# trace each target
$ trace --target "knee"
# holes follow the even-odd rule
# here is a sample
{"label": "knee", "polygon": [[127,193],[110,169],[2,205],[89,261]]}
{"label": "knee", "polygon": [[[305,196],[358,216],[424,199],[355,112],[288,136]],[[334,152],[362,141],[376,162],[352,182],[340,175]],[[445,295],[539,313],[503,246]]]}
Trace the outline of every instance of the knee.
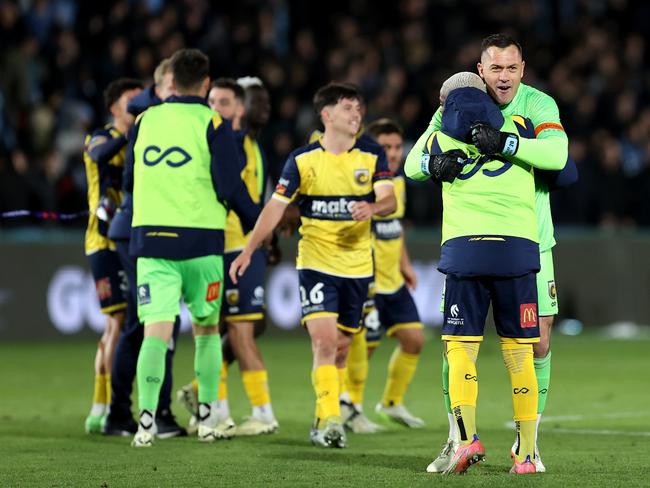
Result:
{"label": "knee", "polygon": [[410,354],[418,355],[421,353],[424,343],[424,335],[422,329],[404,329],[398,338],[400,343],[400,347],[403,352]]}
{"label": "knee", "polygon": [[533,353],[535,358],[545,358],[548,354],[550,350],[550,340],[549,336],[542,336],[539,342],[533,344]]}

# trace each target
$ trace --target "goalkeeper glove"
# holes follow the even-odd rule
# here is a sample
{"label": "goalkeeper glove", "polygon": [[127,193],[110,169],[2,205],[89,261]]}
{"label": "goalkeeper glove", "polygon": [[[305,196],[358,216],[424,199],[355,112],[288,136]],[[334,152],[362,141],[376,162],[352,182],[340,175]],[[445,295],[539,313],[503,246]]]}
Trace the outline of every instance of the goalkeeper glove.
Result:
{"label": "goalkeeper glove", "polygon": [[428,162],[423,160],[427,167],[423,169],[436,180],[451,183],[461,172],[467,156],[461,149],[454,149],[444,153],[435,155],[432,158],[429,154]]}
{"label": "goalkeeper glove", "polygon": [[519,144],[519,138],[516,134],[507,132],[502,132],[484,123],[475,123],[471,128],[472,144],[483,154],[502,154],[508,156],[516,154]]}

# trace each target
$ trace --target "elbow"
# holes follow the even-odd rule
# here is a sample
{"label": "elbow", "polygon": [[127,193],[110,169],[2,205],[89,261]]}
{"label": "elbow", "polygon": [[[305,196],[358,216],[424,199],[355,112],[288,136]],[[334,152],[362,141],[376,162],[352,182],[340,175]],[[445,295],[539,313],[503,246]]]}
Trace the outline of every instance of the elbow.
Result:
{"label": "elbow", "polygon": [[377,212],[377,215],[382,216],[386,216],[391,214],[395,212],[397,208],[397,201],[394,195],[390,195],[392,196],[387,197],[382,201],[381,210]]}

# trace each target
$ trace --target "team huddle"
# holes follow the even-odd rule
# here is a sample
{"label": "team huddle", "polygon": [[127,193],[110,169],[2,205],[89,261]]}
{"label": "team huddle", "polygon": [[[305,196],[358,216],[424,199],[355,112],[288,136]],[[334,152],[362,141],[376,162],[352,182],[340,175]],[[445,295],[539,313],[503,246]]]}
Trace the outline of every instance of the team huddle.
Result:
{"label": "team huddle", "polygon": [[[87,137],[84,158],[88,178],[89,216],[86,249],[107,326],[97,348],[93,404],[85,426],[87,432],[133,436],[133,447],[151,447],[155,439],[196,433],[200,442],[277,432],[279,425],[272,408],[267,369],[255,339],[264,331],[264,282],[267,265],[277,262],[276,237],[300,229],[297,262],[303,325],[310,337],[313,355],[312,382],[316,400],[310,443],[327,448],[347,448],[347,432],[370,434],[384,429],[364,415],[363,403],[369,359],[384,334],[399,341],[389,363],[384,393],[375,410],[379,416],[412,429],[425,425],[404,406],[404,398],[417,367],[424,340],[423,327],[410,292],[418,284],[406,249],[401,221],[405,210],[402,128],[391,119],[379,119],[363,127],[363,99],[356,86],[331,82],[314,95],[314,109],[324,128],[290,154],[272,194],[267,199],[268,167],[258,138],[270,115],[269,94],[257,77],[209,79],[209,59],[197,49],[182,49],[157,67],[153,85],[145,89],[137,80],[118,79],[105,90],[105,101],[113,123]],[[464,72],[451,76],[440,89],[440,108],[405,160],[404,175],[414,180],[433,179],[443,194],[442,248],[439,269],[446,275],[443,310],[443,389],[450,427],[447,443],[426,471],[434,473],[462,473],[486,457],[475,422],[478,387],[476,360],[490,303],[512,387],[516,440],[512,448],[513,474],[545,472],[537,446],[537,433],[550,382],[550,329],[557,305],[552,256],[553,236],[549,191],[571,184],[577,176],[555,102],[542,92],[521,83],[524,67],[520,45],[509,37],[499,33],[484,39],[477,74]],[[171,412],[172,364],[178,331],[181,298],[189,308],[195,344],[194,379],[176,393],[192,415],[188,428],[180,427]],[[236,360],[253,413],[237,426],[228,406],[227,371]],[[133,419],[130,400],[134,377],[138,386],[138,422]]]}

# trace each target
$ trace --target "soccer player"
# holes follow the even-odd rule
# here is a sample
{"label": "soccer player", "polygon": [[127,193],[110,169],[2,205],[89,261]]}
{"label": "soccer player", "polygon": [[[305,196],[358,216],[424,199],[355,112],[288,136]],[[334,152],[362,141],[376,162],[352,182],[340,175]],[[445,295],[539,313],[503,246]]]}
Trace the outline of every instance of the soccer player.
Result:
{"label": "soccer player", "polygon": [[297,260],[302,308],[302,320],[311,338],[313,357],[312,380],[316,396],[316,419],[309,437],[315,446],[346,448],[346,435],[341,422],[339,399],[339,371],[344,369],[351,335],[359,331],[362,308],[373,273],[370,224],[373,215],[388,215],[396,209],[393,186],[383,150],[380,146],[355,138],[361,123],[361,95],[354,86],[341,83],[331,83],[318,90],[314,98],[314,107],[325,128],[322,139],[291,152],[271,200],[266,204],[244,249],[231,265],[229,275],[236,284],[250,266],[253,253],[279,222],[288,204],[297,199],[301,214],[300,240]]}
{"label": "soccer player", "polygon": [[400,341],[388,365],[388,375],[382,400],[377,404],[376,411],[387,419],[408,427],[417,428],[424,426],[424,422],[410,413],[403,404],[403,398],[415,372],[424,341],[423,327],[409,289],[415,289],[417,281],[405,244],[401,223],[405,208],[405,188],[403,176],[399,175],[403,159],[403,131],[397,123],[389,119],[380,119],[368,125],[366,132],[383,147],[386,153],[389,169],[393,175],[394,190],[397,202],[397,211],[386,216],[374,216],[372,224],[375,273],[374,278],[373,299],[376,310],[368,313],[378,315],[378,322],[373,328],[368,325],[370,317],[366,317],[366,330],[353,337],[348,360],[348,392],[352,405],[344,400],[341,408],[346,411],[348,420],[345,426],[354,432],[372,433],[378,430],[376,425],[369,421],[362,412],[362,404],[369,359],[378,345],[383,331]]}
{"label": "soccer player", "polygon": [[[124,199],[111,222],[109,230],[109,238],[115,243],[121,264],[126,274],[128,287],[126,317],[124,326],[117,345],[112,373],[112,394],[110,411],[102,430],[105,435],[133,435],[137,430],[137,423],[133,419],[131,408],[131,396],[139,351],[143,340],[144,328],[137,317],[136,274],[136,257],[129,255],[129,244],[131,232],[132,206],[132,196],[128,191],[124,191]],[[186,430],[177,423],[171,409],[172,367],[175,347],[180,329],[180,318],[176,317],[172,339],[169,344],[166,356],[165,376],[162,384],[156,419],[156,435],[160,438],[164,438],[187,435]],[[166,58],[158,65],[154,73],[155,84],[145,89],[129,101],[127,110],[136,117],[150,106],[159,104],[174,94],[170,59]]]}
{"label": "soccer player", "polygon": [[86,137],[83,157],[85,165],[88,190],[89,220],[85,237],[85,252],[88,257],[102,313],[106,314],[106,327],[99,342],[95,358],[95,381],[92,408],[85,422],[86,433],[100,433],[107,413],[111,397],[111,373],[116,346],[124,320],[126,303],[123,293],[126,287],[125,276],[115,249],[115,244],[107,238],[108,225],[115,209],[122,201],[121,181],[126,145],[126,133],[133,122],[133,116],[126,110],[128,101],[142,90],[142,84],[136,80],[121,78],[109,84],[104,93],[105,106],[113,118],[110,124]]}
{"label": "soccer player", "polygon": [[[510,36],[503,34],[495,34],[484,38],[481,48],[481,58],[477,66],[478,72],[485,82],[489,94],[498,105],[504,116],[519,115],[530,119],[535,127],[536,139],[517,140],[509,135],[485,126],[475,127],[474,138],[478,147],[484,152],[504,155],[529,164],[543,160],[553,163],[567,162],[568,140],[560,120],[557,104],[551,97],[532,87],[521,83],[525,66],[521,46]],[[536,275],[539,301],[540,341],[533,345],[535,370],[539,386],[539,397],[536,433],[545,407],[550,383],[551,360],[550,343],[551,328],[554,316],[558,313],[558,303],[551,248],[555,245],[553,225],[550,207],[548,180],[536,169],[535,203],[539,234],[541,271]],[[449,437],[437,461],[437,471],[443,471],[455,448],[455,422],[449,405],[448,388],[448,362],[443,354],[443,388],[450,426]],[[440,128],[442,109],[437,110],[427,130],[419,139],[407,157],[407,163],[419,163],[424,143],[432,132]],[[538,472],[545,472],[537,447],[535,461]],[[577,177],[574,164],[567,164],[565,171],[573,171],[574,177],[566,181],[565,186]],[[514,443],[513,454],[517,451],[517,442]]]}
{"label": "soccer player", "polygon": [[199,383],[199,414],[198,439],[209,443],[223,436],[216,414],[217,391],[221,366],[221,348],[218,330],[223,280],[223,245],[228,205],[238,213],[245,228],[251,228],[259,213],[259,207],[252,202],[241,181],[234,137],[230,124],[205,104],[209,83],[209,60],[203,53],[194,49],[183,49],[173,54],[171,62],[176,96],[169,98],[166,103],[147,109],[137,120],[127,153],[126,182],[133,195],[133,218],[130,250],[137,258],[137,280],[138,314],[145,327],[144,338],[138,359],[137,372],[140,417],[138,429],[131,444],[135,447],[152,446],[155,430],[155,414],[165,370],[165,355],[172,332],[174,319],[179,313],[179,301],[182,296],[190,311],[195,342],[195,373]]}
{"label": "soccer player", "polygon": [[[446,274],[443,329],[442,334],[449,366],[449,389],[451,405],[456,421],[460,443],[443,473],[463,473],[470,465],[484,459],[485,450],[477,434],[475,414],[478,389],[476,361],[488,308],[491,302],[505,364],[510,374],[515,422],[520,443],[511,472],[519,474],[534,473],[537,384],[534,369],[532,344],[539,341],[536,274],[539,269],[539,251],[534,189],[535,185],[533,165],[523,161],[513,162],[491,151],[480,152],[473,140],[477,125],[499,128],[508,136],[512,156],[517,149],[526,151],[525,138],[535,137],[532,121],[517,115],[505,118],[487,94],[480,78],[472,73],[460,73],[447,82],[463,80],[466,87],[452,89],[445,100],[440,132],[434,132],[427,143],[428,153],[419,164],[406,164],[406,176],[419,180],[432,176],[443,183],[443,221],[440,271]],[[561,170],[567,157],[563,160],[540,160],[533,163],[539,169]]]}

